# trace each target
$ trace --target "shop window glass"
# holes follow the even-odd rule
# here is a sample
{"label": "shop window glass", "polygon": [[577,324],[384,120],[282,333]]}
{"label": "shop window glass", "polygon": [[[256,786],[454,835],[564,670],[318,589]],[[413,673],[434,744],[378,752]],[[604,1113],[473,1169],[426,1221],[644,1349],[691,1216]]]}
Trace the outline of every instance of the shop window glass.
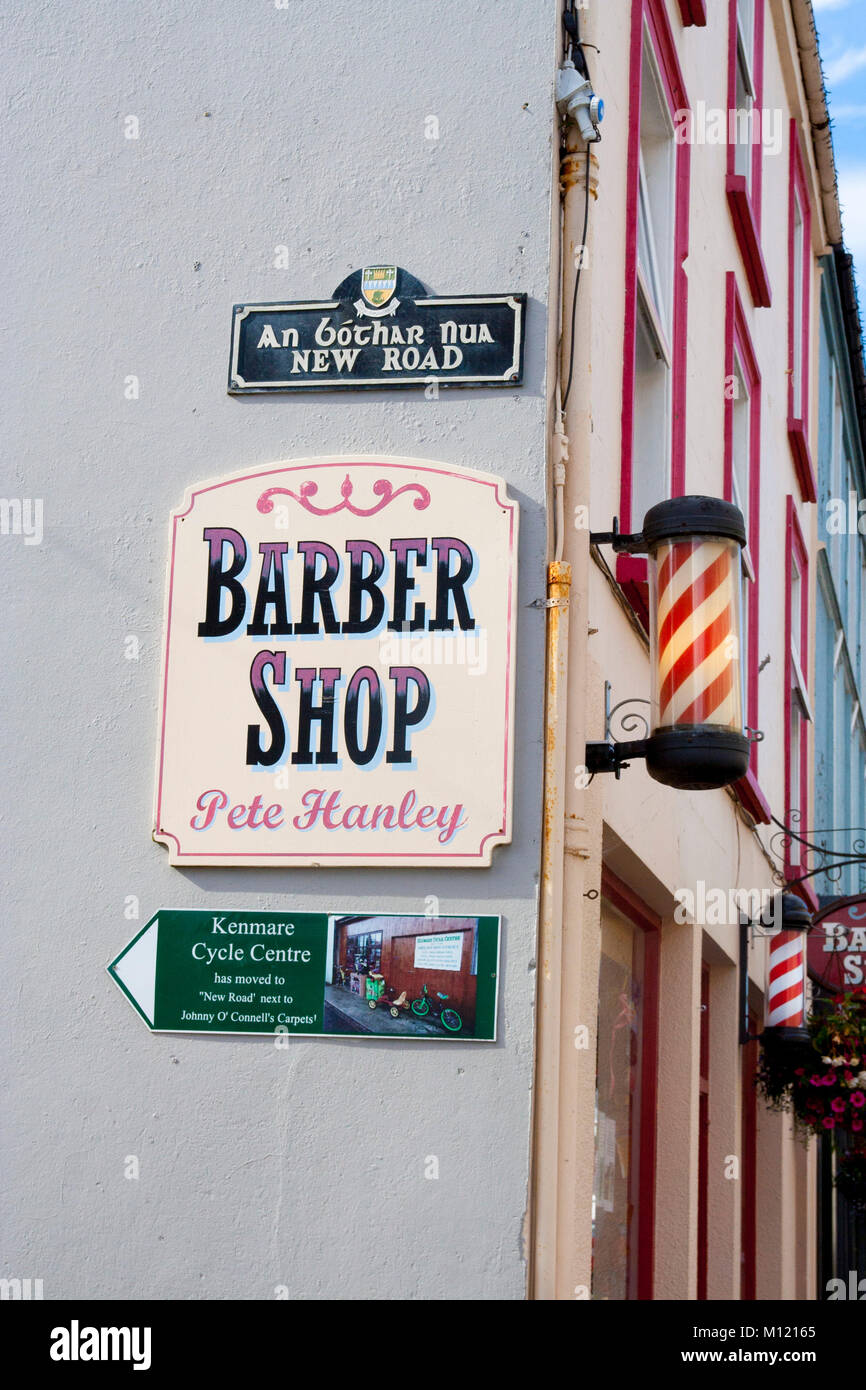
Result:
{"label": "shop window glass", "polygon": [[595,1125],[595,1157],[592,1214],[593,1242],[592,1299],[621,1300],[637,1297],[637,1245],[640,1190],[641,1079],[643,1062],[645,934],[605,903],[602,915],[602,938],[599,980],[599,999]]}
{"label": "shop window glass", "polygon": [[381,960],[383,935],[381,931],[362,934],[348,939],[349,966],[356,972],[361,973],[367,973],[380,970]]}

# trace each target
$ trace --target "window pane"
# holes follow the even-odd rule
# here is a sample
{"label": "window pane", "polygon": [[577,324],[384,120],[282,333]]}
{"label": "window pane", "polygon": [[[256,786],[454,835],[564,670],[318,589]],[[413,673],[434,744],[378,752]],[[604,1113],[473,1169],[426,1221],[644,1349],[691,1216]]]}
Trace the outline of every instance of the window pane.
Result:
{"label": "window pane", "polygon": [[[859,767],[865,771],[857,778],[859,785],[859,801],[857,818],[855,823],[861,832],[866,826],[866,735],[861,731],[859,746]],[[866,883],[866,865],[861,863],[852,869],[853,880],[852,893],[862,892]]]}
{"label": "window pane", "polygon": [[594,1175],[592,1213],[593,1236],[592,1299],[623,1300],[637,1296],[637,1241],[639,1200],[652,1201],[652,1193],[640,1193],[641,1070],[643,1037],[643,934],[605,903],[602,912],[602,942],[599,977]]}
{"label": "window pane", "polygon": [[[799,702],[795,694],[791,697],[791,721],[789,755],[790,759],[790,797],[788,811],[788,825],[799,834],[803,833],[804,825],[798,818],[800,807],[800,755],[802,728],[802,720]],[[789,854],[789,860],[792,865],[799,866],[801,847],[796,839],[792,839]]]}
{"label": "window pane", "polygon": [[648,292],[652,297],[653,309],[660,323],[666,327],[666,316],[664,295],[656,253],[647,181],[642,159],[639,177],[638,234],[638,258]]}
{"label": "window pane", "polygon": [[738,45],[736,80],[736,107],[737,115],[735,135],[735,172],[745,177],[747,186],[751,191],[752,173],[752,112],[754,104],[748,67],[742,47]]}
{"label": "window pane", "polygon": [[796,557],[792,556],[791,563],[791,645],[799,663],[803,665],[800,659],[800,643],[802,623],[802,586],[799,566]]}
{"label": "window pane", "polygon": [[670,485],[670,369],[657,355],[654,336],[643,308],[639,292],[635,363],[632,512],[635,527],[639,529],[646,511],[658,501],[668,496]]}
{"label": "window pane", "polygon": [[748,55],[750,64],[754,65],[754,41],[755,21],[754,0],[737,0],[737,18],[739,35]]}
{"label": "window pane", "polygon": [[643,245],[643,266],[647,280],[658,299],[655,309],[666,333],[670,337],[672,310],[674,200],[674,148],[673,127],[651,46],[646,39],[644,45],[641,86],[640,148],[644,187],[640,210],[644,225],[638,253]]}
{"label": "window pane", "polygon": [[743,514],[746,525],[746,534],[749,535],[749,484],[750,462],[750,404],[748,388],[739,358],[735,353],[734,363],[733,431],[732,446],[732,477],[733,499]]}
{"label": "window pane", "polygon": [[673,126],[651,44],[645,30],[641,82],[639,195],[638,204],[638,256],[641,275],[637,295],[633,444],[632,513],[637,528],[649,507],[670,494],[671,370],[661,353],[660,334],[668,353],[672,338],[674,191],[674,150]]}
{"label": "window pane", "polygon": [[[854,637],[857,631],[857,620],[858,588],[857,583],[860,541],[857,535],[846,535],[847,545],[846,569],[844,579],[845,587],[843,599],[843,613],[845,614],[846,628],[852,639],[851,646],[855,646]],[[843,495],[847,507],[851,493],[856,498],[855,473],[849,459],[846,466],[847,487]],[[856,513],[856,499],[854,505]]]}
{"label": "window pane", "polygon": [[[834,787],[835,799],[832,826],[843,827],[848,824],[846,817],[846,808],[848,803],[850,776],[850,760],[846,757],[837,757],[835,765]],[[836,713],[834,722],[837,747],[845,749],[848,745],[847,730],[849,726],[850,715],[847,705],[846,681],[841,666],[836,670],[835,691],[835,701]]]}
{"label": "window pane", "polygon": [[803,338],[802,334],[804,261],[803,220],[798,194],[795,190],[794,199],[793,275],[793,416],[800,421],[803,417]]}
{"label": "window pane", "polygon": [[752,582],[744,570],[741,597],[741,650],[740,671],[741,693],[742,706],[746,723],[751,722],[753,711],[749,708],[748,697],[748,687],[750,648],[750,606],[752,594]]}

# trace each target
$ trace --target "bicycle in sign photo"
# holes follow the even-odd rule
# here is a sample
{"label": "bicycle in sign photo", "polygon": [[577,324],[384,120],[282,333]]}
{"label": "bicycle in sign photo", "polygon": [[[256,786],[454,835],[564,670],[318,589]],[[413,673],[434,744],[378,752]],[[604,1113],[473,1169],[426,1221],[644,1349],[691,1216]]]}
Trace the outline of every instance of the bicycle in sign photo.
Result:
{"label": "bicycle in sign photo", "polygon": [[445,1002],[450,996],[437,992],[431,995],[425,982],[422,987],[422,994],[411,1002],[411,1010],[418,1017],[423,1018],[429,1016],[437,1018],[445,1029],[453,1034],[463,1030],[463,1021],[461,1016],[454,1008],[445,1006]]}

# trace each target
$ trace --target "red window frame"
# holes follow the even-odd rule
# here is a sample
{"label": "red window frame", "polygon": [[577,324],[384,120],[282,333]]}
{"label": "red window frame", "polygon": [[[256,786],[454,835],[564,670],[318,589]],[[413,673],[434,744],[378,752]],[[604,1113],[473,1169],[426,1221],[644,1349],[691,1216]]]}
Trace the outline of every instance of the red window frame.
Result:
{"label": "red window frame", "polygon": [[[745,709],[746,722],[752,730],[758,728],[758,706],[760,542],[761,378],[758,365],[734,271],[727,272],[726,281],[725,371],[726,382],[734,375],[735,352],[746,375],[750,404],[749,473],[749,551],[755,578],[748,586],[748,648],[746,652]],[[741,802],[757,822],[769,823],[771,818],[769,803],[760,788],[758,778],[758,743],[754,740],[750,746],[750,763],[746,775],[735,784],[735,790]],[[724,498],[733,501],[733,438],[734,402],[726,393],[724,419]]]}
{"label": "red window frame", "polygon": [[[800,573],[799,653],[801,674],[808,688],[809,590],[809,565],[807,548],[792,495],[788,494],[786,506],[785,639],[784,756],[784,778],[785,824],[790,825],[791,794],[796,776],[798,792],[797,808],[801,816],[798,833],[803,835],[807,822],[810,784],[809,747],[808,729],[800,741],[799,755],[800,767],[794,770],[791,765],[791,737],[793,686],[792,638],[795,616],[792,604],[793,580],[792,560],[796,558]],[[796,880],[803,871],[801,865],[792,862],[789,842],[785,847],[785,873],[787,878]],[[817,894],[809,881],[797,885],[798,890],[814,911],[819,906]]]}
{"label": "red window frame", "polygon": [[[664,0],[633,0],[630,46],[630,95],[627,176],[626,243],[620,508],[619,515],[621,530],[628,532],[642,524],[643,518],[632,517],[633,440],[637,302],[637,256],[641,92],[643,32],[646,20],[672,120],[690,107]],[[686,141],[675,144],[675,180],[673,302],[671,458],[670,496],[678,496],[685,492],[687,323],[688,284],[684,263],[688,254],[689,226],[690,147]],[[617,555],[616,576],[645,628],[649,628],[647,565],[646,557]]]}
{"label": "red window frame", "polygon": [[[759,139],[753,144],[751,191],[745,176],[736,172],[736,143],[729,139],[727,149],[726,193],[735,231],[754,305],[758,307],[770,307],[772,298],[769,279],[760,243],[763,158],[763,142]],[[754,105],[760,114],[763,110],[764,25],[765,21],[764,0],[755,0],[754,59],[753,77],[755,90]],[[728,115],[736,110],[737,74],[737,0],[729,0],[728,31]]]}
{"label": "red window frame", "polygon": [[705,0],[679,0],[679,5],[683,26],[707,26],[707,16]]}
{"label": "red window frame", "polygon": [[[810,362],[811,210],[805,166],[796,120],[792,117],[790,125],[788,269],[788,435],[795,469],[803,501],[817,502],[817,482],[808,442],[809,424],[809,400],[811,383]],[[796,198],[799,202],[803,224],[802,305],[802,329],[801,361],[795,364],[795,311],[794,216]],[[794,374],[798,369],[801,375],[801,417],[794,415]]]}
{"label": "red window frame", "polygon": [[601,878],[601,895],[644,935],[643,987],[644,991],[640,1123],[640,1132],[637,1137],[638,1169],[641,1198],[638,1208],[636,1287],[638,1300],[647,1301],[653,1299],[655,1232],[656,1121],[658,1087],[658,1060],[661,918],[649,908],[631,888],[603,864]]}

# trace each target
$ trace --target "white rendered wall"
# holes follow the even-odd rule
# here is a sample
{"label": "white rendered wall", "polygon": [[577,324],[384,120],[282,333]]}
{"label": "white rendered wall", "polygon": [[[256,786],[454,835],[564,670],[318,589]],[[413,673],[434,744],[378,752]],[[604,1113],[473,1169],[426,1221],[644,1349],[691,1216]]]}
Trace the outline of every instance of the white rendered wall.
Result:
{"label": "white rendered wall", "polygon": [[[522,1228],[526,1203],[541,782],[544,613],[525,606],[545,592],[545,358],[556,5],[502,0],[494,7],[348,0],[196,4],[171,0],[112,6],[80,0],[49,8],[14,0],[4,26],[7,175],[2,206],[8,336],[2,495],[43,500],[44,539],[0,536],[5,611],[3,994],[5,1082],[3,1276],[41,1278],[47,1298],[270,1298],[280,1285],[294,1298],[522,1298],[524,1291]],[[341,450],[436,458],[503,474],[521,509],[514,843],[486,870],[176,870],[150,838],[168,517],[189,484],[250,465]],[[158,908],[246,907],[421,912],[434,893],[443,913],[502,912],[505,923],[498,1045],[292,1039],[283,1051],[267,1039],[150,1035],[106,974],[105,965]],[[437,293],[529,292],[526,385],[508,392],[354,393],[235,400],[224,394],[232,302],[326,297],[351,269],[381,260],[399,262]],[[439,1158],[439,1180],[424,1179],[429,1155]],[[130,1155],[141,1163],[137,1181],[123,1176]],[[138,921],[123,916],[130,895],[139,900]],[[288,247],[288,270],[274,267],[278,246]],[[140,642],[139,660],[126,659],[128,636]],[[438,119],[439,139],[425,138],[428,116]]]}

